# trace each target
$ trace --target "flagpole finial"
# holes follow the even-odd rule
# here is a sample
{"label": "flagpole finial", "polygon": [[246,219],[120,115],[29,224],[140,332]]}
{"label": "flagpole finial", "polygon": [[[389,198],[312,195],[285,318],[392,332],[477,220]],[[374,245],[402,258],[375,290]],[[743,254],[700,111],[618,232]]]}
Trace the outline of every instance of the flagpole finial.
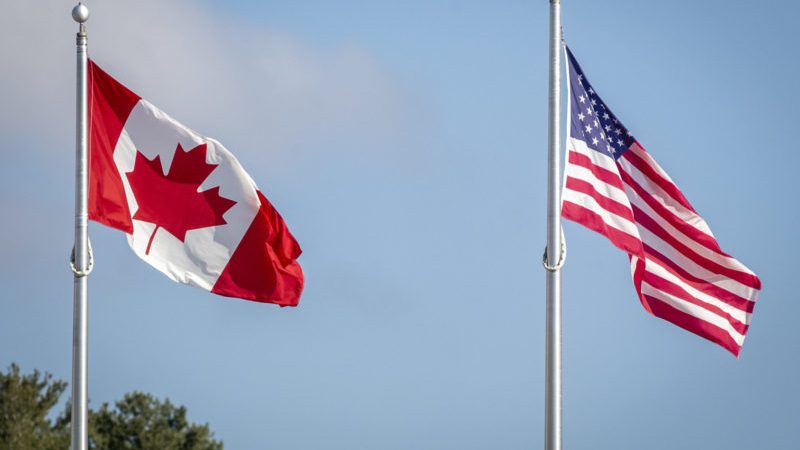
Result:
{"label": "flagpole finial", "polygon": [[86,6],[79,2],[72,10],[72,18],[77,22],[81,24],[85,23],[89,18],[89,11]]}

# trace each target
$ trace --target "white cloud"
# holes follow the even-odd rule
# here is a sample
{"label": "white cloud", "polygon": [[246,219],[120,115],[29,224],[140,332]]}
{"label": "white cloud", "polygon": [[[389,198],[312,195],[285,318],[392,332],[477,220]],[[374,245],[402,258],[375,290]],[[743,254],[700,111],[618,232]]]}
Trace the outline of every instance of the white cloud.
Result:
{"label": "white cloud", "polygon": [[[225,136],[232,136],[249,148],[230,147],[234,153],[251,152],[285,158],[280,152],[299,147],[324,150],[326,141],[335,140],[371,148],[392,147],[381,143],[401,139],[414,114],[401,85],[384,71],[373,56],[358,46],[342,46],[329,50],[315,49],[288,34],[223,17],[190,0],[160,1],[137,1],[87,2],[92,14],[88,25],[90,56],[119,80],[196,131],[226,141]],[[38,0],[34,2],[17,1],[6,4],[0,22],[0,36],[4,41],[0,54],[4,68],[0,77],[0,128],[4,135],[24,139],[34,133],[50,141],[72,143],[74,120],[74,35],[77,27],[68,14],[74,3],[61,0]],[[71,157],[69,144],[57,152]]]}
{"label": "white cloud", "polygon": [[[131,0],[102,2],[98,0],[87,2],[92,13],[88,25],[90,56],[117,79],[195,131],[219,139],[239,158],[261,186],[270,190],[275,175],[285,173],[289,179],[309,177],[307,160],[321,160],[333,147],[337,153],[327,156],[360,159],[359,151],[368,151],[390,164],[400,155],[388,155],[403,144],[407,130],[416,115],[399,82],[387,74],[373,55],[355,45],[318,49],[287,33],[240,23],[231,17],[224,18],[191,0]],[[1,268],[23,271],[33,262],[51,256],[55,247],[67,252],[71,235],[72,181],[75,134],[75,36],[77,26],[70,17],[73,0],[5,1],[0,19],[0,132],[4,161],[0,168],[0,207],[14,221],[7,221],[0,236],[0,243],[10,257],[0,264]],[[64,271],[63,262],[53,262],[40,270]]]}

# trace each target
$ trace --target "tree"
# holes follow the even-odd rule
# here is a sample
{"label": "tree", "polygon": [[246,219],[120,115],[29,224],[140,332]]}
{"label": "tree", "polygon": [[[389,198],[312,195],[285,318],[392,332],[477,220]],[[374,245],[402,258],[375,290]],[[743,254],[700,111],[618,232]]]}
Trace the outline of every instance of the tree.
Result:
{"label": "tree", "polygon": [[[168,399],[162,401],[146,393],[134,392],[125,395],[112,409],[107,402],[97,411],[89,410],[89,448],[93,450],[223,450],[223,443],[214,439],[208,424],[198,425],[188,421],[186,407],[173,405]],[[48,417],[67,386],[65,382],[53,379],[50,374],[42,375],[38,370],[28,375],[21,375],[18,365],[12,363],[7,374],[0,372],[0,450],[67,450],[70,445],[70,431],[71,409],[68,401],[65,411],[51,421]]]}
{"label": "tree", "polygon": [[186,417],[186,408],[182,406],[175,407],[168,399],[163,402],[146,393],[134,392],[125,395],[123,399],[117,402],[115,410],[110,409],[108,403],[102,405],[99,411],[90,413],[90,448],[97,450],[118,450],[125,449],[148,450],[223,450],[223,443],[214,440],[208,425],[190,424]]}
{"label": "tree", "polygon": [[28,375],[20,375],[20,368],[12,363],[7,374],[0,372],[0,450],[59,450],[69,448],[69,434],[64,434],[62,426],[56,421],[55,423],[48,418],[49,412],[57,403],[67,384],[59,380],[53,380],[50,374],[42,375],[38,370]]}

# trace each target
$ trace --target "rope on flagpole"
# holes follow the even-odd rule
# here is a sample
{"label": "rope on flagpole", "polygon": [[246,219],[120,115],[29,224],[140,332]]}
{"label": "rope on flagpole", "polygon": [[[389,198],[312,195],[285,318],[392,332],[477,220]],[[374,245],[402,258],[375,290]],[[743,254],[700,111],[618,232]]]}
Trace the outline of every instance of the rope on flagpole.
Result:
{"label": "rope on flagpole", "polygon": [[73,247],[72,251],[69,265],[71,270],[76,278],[86,277],[92,272],[93,268],[93,253],[91,244],[91,240],[87,240],[88,248],[88,266],[86,270],[78,270],[75,265],[75,248]]}
{"label": "rope on flagpole", "polygon": [[567,246],[563,231],[563,227],[560,231],[561,237],[561,247],[560,252],[559,259],[556,264],[552,266],[548,265],[548,256],[547,247],[545,247],[542,260],[543,267],[550,272],[554,272],[560,270],[564,264],[567,256]]}

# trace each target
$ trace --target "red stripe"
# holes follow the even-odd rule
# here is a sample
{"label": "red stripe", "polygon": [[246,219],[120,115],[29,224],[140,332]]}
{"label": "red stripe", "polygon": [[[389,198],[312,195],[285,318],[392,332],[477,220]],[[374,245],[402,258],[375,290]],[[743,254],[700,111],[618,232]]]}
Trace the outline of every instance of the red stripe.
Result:
{"label": "red stripe", "polygon": [[646,261],[642,258],[637,258],[634,263],[633,258],[630,254],[629,259],[631,264],[635,264],[632,271],[632,276],[635,289],[640,298],[642,306],[645,308],[648,313],[653,314],[653,313],[649,305],[641,295],[641,285],[645,270]]}
{"label": "red stripe", "polygon": [[637,193],[642,200],[650,206],[660,216],[680,231],[700,244],[725,256],[729,256],[723,252],[714,238],[692,226],[683,220],[659,202],[647,191],[642,187],[620,166],[620,175],[625,184]]}
{"label": "red stripe", "polygon": [[708,295],[715,297],[728,304],[742,310],[752,313],[755,305],[754,301],[738,295],[711,283],[706,280],[693,276],[680,266],[669,259],[652,247],[643,242],[644,253],[646,258],[658,264],[663,268],[678,277],[691,286]]}
{"label": "red stripe", "polygon": [[643,280],[655,288],[667,294],[707,310],[723,318],[730,323],[733,328],[741,334],[746,334],[748,325],[735,318],[717,306],[710,304],[698,299],[692,295],[683,288],[651,272],[646,272],[643,276]]}
{"label": "red stripe", "polygon": [[756,289],[760,289],[760,282],[754,275],[738,271],[721,265],[697,253],[670,234],[650,217],[635,205],[631,205],[637,223],[647,229],[660,238],[682,255],[702,267],[716,274],[720,274],[737,281],[749,287]]}
{"label": "red stripe", "polygon": [[123,184],[113,158],[113,153],[129,114],[140,99],[140,97],[115,80],[90,60],[88,65],[89,167],[88,215],[90,219],[131,234],[133,227]]}
{"label": "red stripe", "polygon": [[257,192],[261,205],[257,214],[211,291],[216,294],[268,303],[273,303],[282,306],[297,306],[304,286],[304,276],[300,266],[296,260],[301,253],[299,246],[279,214],[261,192]]}
{"label": "red stripe", "polygon": [[725,348],[738,358],[741,348],[726,331],[714,325],[699,319],[675,308],[672,306],[654,297],[642,294],[643,300],[649,304],[652,312],[655,316],[661,318],[717,344]]}
{"label": "red stripe", "polygon": [[591,197],[604,209],[611,213],[624,218],[631,222],[634,222],[634,216],[631,208],[617,201],[607,197],[601,193],[589,182],[573,177],[567,177],[565,187],[571,190]]}
{"label": "red stripe", "polygon": [[596,178],[604,182],[621,190],[625,190],[620,179],[619,175],[609,170],[594,164],[592,160],[586,155],[573,151],[569,151],[568,162],[585,168],[591,171]]}
{"label": "red stripe", "polygon": [[568,201],[564,201],[562,207],[562,217],[576,222],[607,237],[615,246],[628,253],[638,255],[642,254],[642,250],[641,241],[636,237],[630,235],[610,226],[605,223],[600,215],[589,209],[577,204]]}
{"label": "red stripe", "polygon": [[637,153],[640,151],[646,153],[646,152],[638,143],[634,143],[630,147],[629,151],[624,152],[622,156],[624,158],[645,175],[685,208],[694,212],[694,209],[678,188],[671,181],[664,177]]}

